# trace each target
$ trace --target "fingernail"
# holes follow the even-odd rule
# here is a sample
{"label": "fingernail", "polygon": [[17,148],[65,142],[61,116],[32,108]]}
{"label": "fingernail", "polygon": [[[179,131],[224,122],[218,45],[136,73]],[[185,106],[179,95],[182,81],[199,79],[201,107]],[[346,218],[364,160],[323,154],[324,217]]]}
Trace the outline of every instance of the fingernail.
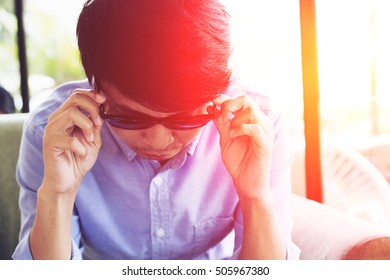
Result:
{"label": "fingernail", "polygon": [[104,101],[105,100],[105,96],[103,94],[97,93],[96,96],[96,100],[99,101]]}
{"label": "fingernail", "polygon": [[207,107],[206,110],[209,114],[213,114],[215,110],[215,106],[210,105],[210,106]]}
{"label": "fingernail", "polygon": [[103,120],[99,114],[96,118],[96,124],[98,125],[102,125],[103,124]]}
{"label": "fingernail", "polygon": [[92,142],[93,142],[95,138],[94,137],[94,133],[91,133],[89,136],[89,141]]}

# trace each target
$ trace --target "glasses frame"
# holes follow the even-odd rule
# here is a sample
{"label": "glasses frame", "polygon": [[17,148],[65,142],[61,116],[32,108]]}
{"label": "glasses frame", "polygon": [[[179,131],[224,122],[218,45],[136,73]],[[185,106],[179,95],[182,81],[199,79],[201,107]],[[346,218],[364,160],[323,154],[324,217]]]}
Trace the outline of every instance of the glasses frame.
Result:
{"label": "glasses frame", "polygon": [[197,128],[205,126],[208,122],[214,119],[214,114],[215,106],[212,106],[213,108],[210,113],[191,116],[184,116],[172,115],[167,117],[161,118],[157,118],[153,117],[140,113],[134,113],[134,116],[122,116],[113,114],[109,114],[105,113],[104,109],[102,104],[100,104],[100,109],[101,117],[105,120],[111,125],[119,128],[131,130],[139,130],[146,129],[158,124],[162,124],[167,128],[177,130],[188,130]]}

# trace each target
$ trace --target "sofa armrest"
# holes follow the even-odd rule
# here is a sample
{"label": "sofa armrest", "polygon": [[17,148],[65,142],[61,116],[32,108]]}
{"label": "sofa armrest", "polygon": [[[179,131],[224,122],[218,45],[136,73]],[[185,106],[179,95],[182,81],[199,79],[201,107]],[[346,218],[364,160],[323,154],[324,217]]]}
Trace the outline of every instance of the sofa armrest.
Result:
{"label": "sofa armrest", "polygon": [[380,238],[375,238],[354,246],[345,254],[343,258],[349,260],[390,260],[390,237],[378,237]]}
{"label": "sofa armrest", "polygon": [[[312,260],[321,260],[328,259],[332,260],[345,259],[385,259],[389,257],[390,247],[390,232],[385,229],[343,212],[297,195],[292,195],[292,204],[294,219],[293,241],[301,248],[301,259]],[[379,246],[382,250],[378,250]]]}

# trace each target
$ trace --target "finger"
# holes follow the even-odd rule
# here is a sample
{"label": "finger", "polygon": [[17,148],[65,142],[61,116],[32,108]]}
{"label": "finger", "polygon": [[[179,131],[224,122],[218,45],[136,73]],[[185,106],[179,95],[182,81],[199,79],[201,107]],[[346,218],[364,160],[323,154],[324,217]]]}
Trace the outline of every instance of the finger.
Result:
{"label": "finger", "polygon": [[52,118],[56,118],[65,111],[71,107],[76,107],[83,111],[87,115],[88,115],[95,125],[102,125],[103,121],[100,115],[100,104],[104,103],[106,98],[101,94],[93,90],[76,89],[70,97],[66,100],[64,104],[61,105],[59,109],[52,114],[49,119]]}
{"label": "finger", "polygon": [[248,107],[256,106],[253,102],[248,96],[244,95],[238,97],[227,100],[220,104],[221,109],[219,117],[219,122],[224,122],[230,120],[235,115],[246,109]]}
{"label": "finger", "polygon": [[78,156],[82,157],[86,156],[87,152],[86,148],[85,147],[76,136],[69,136],[65,137],[63,136],[57,135],[51,137],[50,140],[46,140],[45,143],[50,143],[54,146],[51,148],[58,152],[62,153],[64,151],[69,151],[73,153]]}
{"label": "finger", "polygon": [[100,115],[100,104],[103,104],[105,102],[106,98],[104,95],[94,90],[76,89],[73,93],[69,103],[78,107],[86,113],[87,113],[95,125],[102,125],[103,121]]}
{"label": "finger", "polygon": [[[72,120],[73,124],[78,128],[79,128],[83,135],[86,142],[93,143],[97,146],[98,150],[100,148],[102,144],[101,133],[102,125],[100,124],[96,125],[86,116],[79,110],[74,107],[67,111],[69,115]],[[81,142],[83,143],[82,138],[78,137]],[[68,125],[64,124],[64,128]],[[66,118],[66,116],[64,116],[64,121]],[[68,128],[70,128],[71,129],[72,128],[68,126]]]}
{"label": "finger", "polygon": [[231,127],[233,128],[242,124],[248,124],[259,123],[258,119],[257,119],[253,109],[252,107],[249,107],[237,113],[231,121]]}
{"label": "finger", "polygon": [[267,138],[268,136],[261,127],[260,125],[256,124],[244,124],[230,130],[229,133],[229,139],[232,140],[236,139],[240,137],[245,137],[250,140],[251,145],[256,149],[252,150],[257,154],[257,152],[255,151],[265,150],[263,149],[269,146]]}
{"label": "finger", "polygon": [[215,100],[212,102],[216,105],[216,109],[214,113],[215,117],[214,121],[220,135],[220,140],[222,148],[229,139],[229,134],[231,127],[231,122],[230,124],[231,118],[232,120],[234,116],[232,112],[233,110],[233,104],[237,103],[237,98],[232,98],[226,95],[222,95]]}
{"label": "finger", "polygon": [[233,128],[229,131],[229,136],[230,138],[234,138],[242,136],[248,136],[255,139],[256,140],[263,136],[265,136],[265,134],[263,130],[259,124],[242,124]]}
{"label": "finger", "polygon": [[[230,126],[231,130],[235,130],[240,128],[242,126],[248,124],[255,125],[259,127],[261,129],[258,131],[265,135],[269,134],[272,135],[273,133],[273,124],[271,120],[267,117],[264,115],[266,117],[258,119],[254,119],[256,118],[254,114],[246,113],[235,117],[231,122]],[[250,133],[249,132],[248,136],[255,136]],[[244,110],[246,111],[250,111],[249,108],[248,110]]]}
{"label": "finger", "polygon": [[245,95],[240,95],[240,96],[226,100],[221,104],[220,105],[225,108],[231,112],[233,112],[238,111],[247,107],[250,102],[251,101],[249,97]]}
{"label": "finger", "polygon": [[216,126],[220,136],[220,143],[222,147],[223,147],[228,139],[228,136],[230,128],[230,122],[229,120],[225,121],[223,116],[223,112],[221,112],[221,108],[215,103],[215,105],[217,105],[214,111],[214,117],[213,121]]}
{"label": "finger", "polygon": [[72,93],[73,95],[80,94],[88,96],[93,99],[98,103],[104,103],[105,99],[105,96],[99,92],[93,89],[84,89],[78,88],[74,90],[73,91]]}
{"label": "finger", "polygon": [[215,113],[215,122],[218,129],[221,135],[221,139],[227,140],[229,137],[230,129],[234,126],[236,126],[240,124],[245,123],[251,122],[253,118],[251,109],[244,109],[250,101],[247,101],[245,96],[240,96],[236,98],[224,98],[217,101],[214,103],[219,105],[220,109]]}
{"label": "finger", "polygon": [[69,137],[66,142],[67,145],[63,148],[67,148],[65,147],[68,146],[70,151],[79,156],[82,157],[86,156],[87,152],[87,150],[77,137]]}
{"label": "finger", "polygon": [[80,141],[83,145],[94,145],[97,150],[99,150],[102,145],[101,131],[102,127],[101,125],[99,126],[94,125],[93,128],[93,138],[89,140],[91,140],[92,141],[87,141],[84,136],[83,131],[79,130],[81,129],[76,129],[74,134]]}
{"label": "finger", "polygon": [[220,105],[226,101],[231,99],[231,97],[225,94],[221,94],[221,95],[217,97],[217,98],[213,100],[213,103],[216,105]]}
{"label": "finger", "polygon": [[251,139],[251,143],[258,149],[271,151],[273,146],[274,138],[274,134],[273,130],[263,129],[265,128],[258,124],[243,124],[234,128],[229,131],[229,136],[231,140],[240,137],[248,137],[248,139]]}
{"label": "finger", "polygon": [[225,106],[226,110],[230,110],[232,115],[234,115],[233,124],[236,125],[236,123],[257,123],[269,125],[272,118],[272,110],[268,107],[260,107],[248,96],[243,96],[234,101],[237,102],[231,103],[232,101],[227,102]]}
{"label": "finger", "polygon": [[63,112],[54,119],[53,119],[48,123],[47,128],[50,131],[54,131],[55,135],[57,131],[57,133],[66,136],[72,136],[75,129],[78,128],[81,130],[87,142],[91,142],[95,141],[94,126],[93,122],[76,107],[71,107]]}

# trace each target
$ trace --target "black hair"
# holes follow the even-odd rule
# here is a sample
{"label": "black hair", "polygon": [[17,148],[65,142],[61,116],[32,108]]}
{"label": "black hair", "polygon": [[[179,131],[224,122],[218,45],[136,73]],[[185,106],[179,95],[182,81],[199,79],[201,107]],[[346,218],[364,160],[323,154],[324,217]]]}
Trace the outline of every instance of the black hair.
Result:
{"label": "black hair", "polygon": [[90,84],[93,78],[98,86],[101,81],[106,81],[116,87],[124,96],[152,109],[165,112],[184,110],[197,107],[215,98],[226,90],[230,83],[231,71],[228,66],[228,61],[231,51],[229,39],[229,16],[222,5],[216,0],[88,0],[84,5],[77,24],[77,34],[82,63]]}
{"label": "black hair", "polygon": [[14,100],[12,96],[6,89],[1,86],[0,87],[0,112],[6,114],[15,113],[16,110]]}

